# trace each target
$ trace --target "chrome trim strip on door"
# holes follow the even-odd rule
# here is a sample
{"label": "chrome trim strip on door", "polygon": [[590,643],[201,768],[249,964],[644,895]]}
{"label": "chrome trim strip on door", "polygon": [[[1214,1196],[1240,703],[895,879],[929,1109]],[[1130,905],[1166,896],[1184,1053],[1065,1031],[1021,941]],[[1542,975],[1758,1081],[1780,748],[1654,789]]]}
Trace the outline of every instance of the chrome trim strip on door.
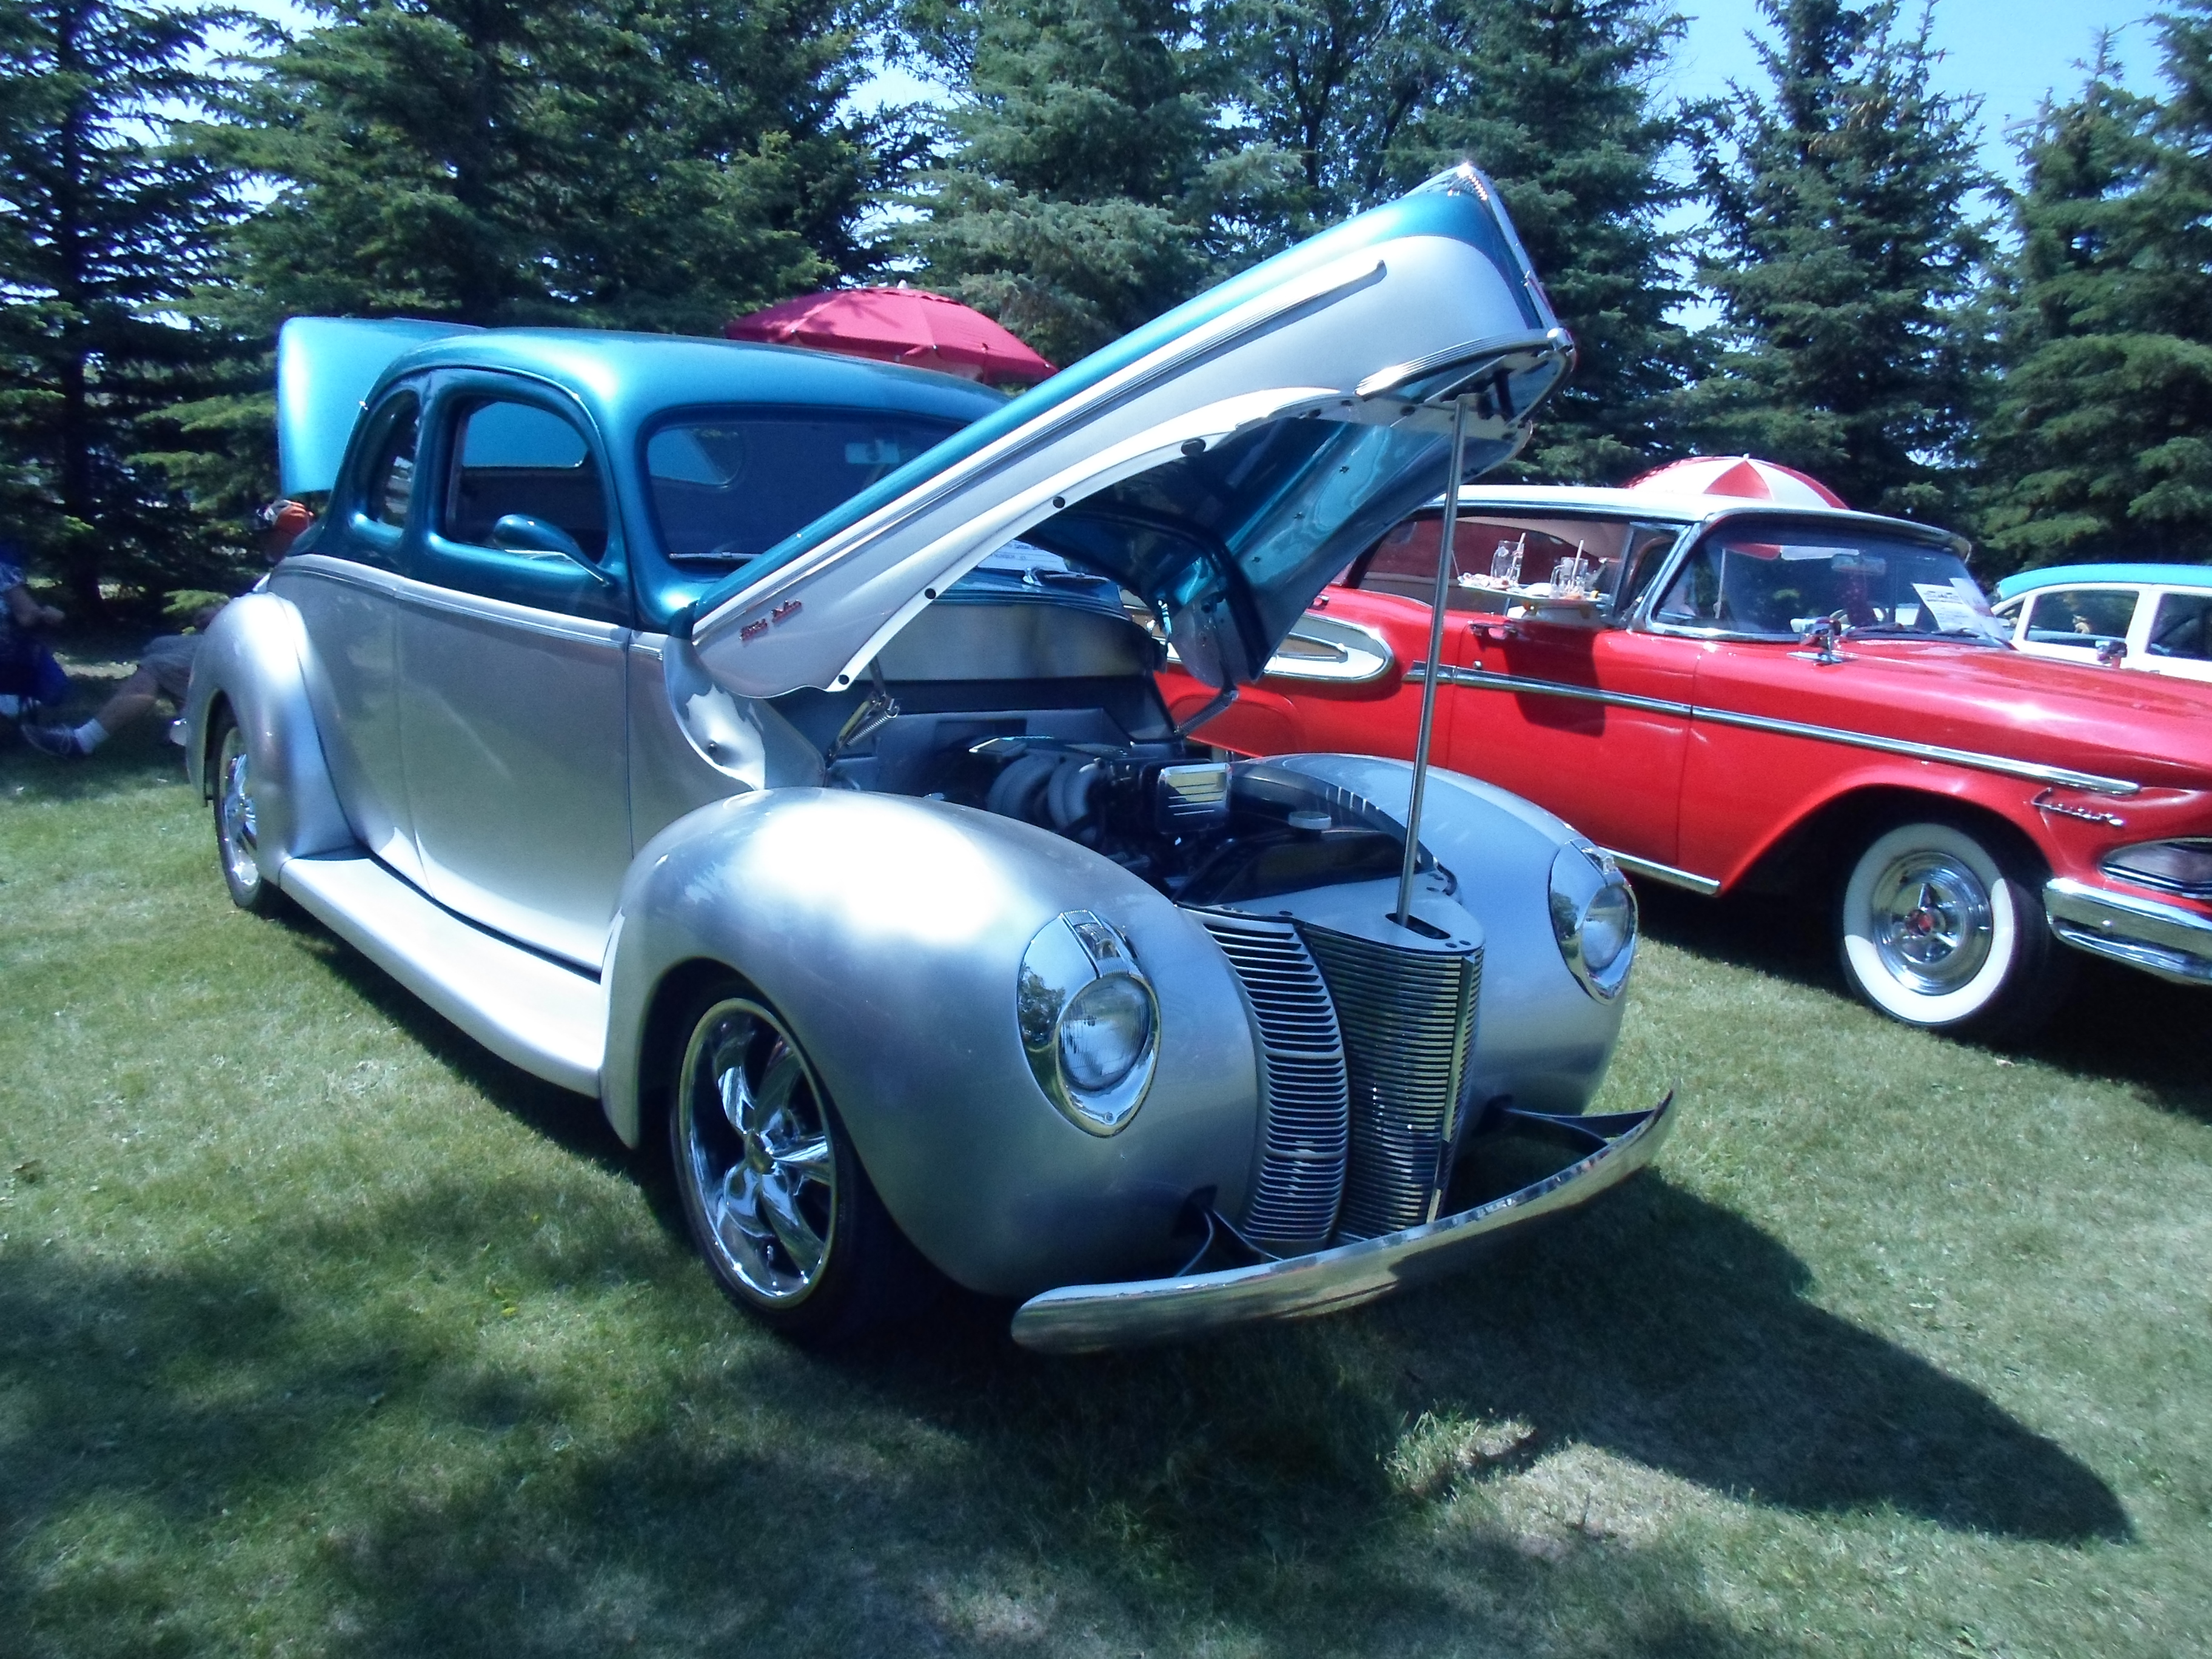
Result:
{"label": "chrome trim strip on door", "polygon": [[[1349,685],[1364,684],[1384,678],[1395,663],[1395,654],[1386,640],[1377,632],[1363,625],[1309,612],[1291,628],[1284,644],[1292,640],[1322,647],[1332,654],[1309,656],[1286,655],[1280,647],[1264,668],[1264,677]],[[1170,660],[1181,660],[1170,644]]]}
{"label": "chrome trim strip on door", "polygon": [[1605,852],[1632,875],[1638,875],[1705,896],[1712,896],[1720,891],[1722,883],[1718,880],[1638,857],[1607,848]]}
{"label": "chrome trim strip on door", "polygon": [[489,619],[553,638],[614,646],[625,645],[631,631],[626,625],[575,617],[429,583],[331,556],[309,554],[289,557],[277,569],[323,577],[381,593],[399,601],[450,614]]}
{"label": "chrome trim strip on door", "polygon": [[[2133,796],[2143,787],[2133,781],[1999,756],[1685,703],[1475,669],[1446,667],[1444,682],[1481,689],[1534,694],[1671,714],[1695,720],[1791,736],[1967,768],[2112,796]],[[1409,681],[1426,672],[1425,664],[1413,664],[1407,672]]]}

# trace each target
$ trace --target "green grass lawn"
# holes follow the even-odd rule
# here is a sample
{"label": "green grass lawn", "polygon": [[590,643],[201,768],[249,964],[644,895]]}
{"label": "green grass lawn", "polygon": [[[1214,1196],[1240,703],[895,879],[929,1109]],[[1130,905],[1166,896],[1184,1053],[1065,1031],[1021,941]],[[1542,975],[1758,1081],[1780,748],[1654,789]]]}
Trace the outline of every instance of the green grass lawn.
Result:
{"label": "green grass lawn", "polygon": [[1650,932],[1606,1103],[1624,1109],[1680,1089],[1680,1126],[1655,1173],[1459,1279],[1371,1310],[1175,1350],[1051,1361],[1012,1348],[998,1310],[960,1306],[893,1352],[821,1358],[754,1330],[712,1289],[664,1194],[585,1102],[534,1082],[477,1049],[310,922],[259,923],[228,905],[203,811],[150,729],[72,769],[0,747],[0,1651],[11,1656],[210,1654],[2178,1655],[2212,1647],[2212,999],[2094,971],[2038,1052],[2010,1059],[1891,1026],[1843,999],[1816,939],[1783,913],[1650,901]]}

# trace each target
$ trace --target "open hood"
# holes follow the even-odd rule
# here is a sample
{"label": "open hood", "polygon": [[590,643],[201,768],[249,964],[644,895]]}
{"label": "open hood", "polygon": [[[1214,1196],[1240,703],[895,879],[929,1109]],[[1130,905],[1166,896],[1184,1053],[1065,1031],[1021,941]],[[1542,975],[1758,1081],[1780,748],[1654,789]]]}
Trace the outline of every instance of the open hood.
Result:
{"label": "open hood", "polygon": [[331,491],[364,401],[386,368],[407,351],[432,340],[474,331],[471,325],[401,319],[375,319],[305,317],[288,320],[279,332],[277,346],[277,419],[281,487],[287,496]]}
{"label": "open hood", "polygon": [[1100,351],[962,432],[731,574],[690,612],[690,638],[707,672],[741,696],[849,684],[906,622],[988,554],[1018,536],[1116,580],[1163,615],[1185,667],[1212,685],[1253,681],[1312,599],[1370,540],[1443,488],[1455,398],[1470,396],[1467,477],[1507,459],[1526,438],[1530,413],[1571,367],[1573,353],[1489,180],[1465,165],[1232,279]]}

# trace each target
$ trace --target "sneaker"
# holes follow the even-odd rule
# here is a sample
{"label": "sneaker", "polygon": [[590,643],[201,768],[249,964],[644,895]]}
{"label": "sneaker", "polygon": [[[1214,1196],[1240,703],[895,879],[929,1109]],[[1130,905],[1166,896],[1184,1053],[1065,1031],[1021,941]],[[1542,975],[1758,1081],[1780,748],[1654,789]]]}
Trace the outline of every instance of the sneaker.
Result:
{"label": "sneaker", "polygon": [[25,743],[39,751],[60,759],[83,759],[83,750],[79,747],[73,732],[65,726],[52,726],[25,723],[20,727]]}

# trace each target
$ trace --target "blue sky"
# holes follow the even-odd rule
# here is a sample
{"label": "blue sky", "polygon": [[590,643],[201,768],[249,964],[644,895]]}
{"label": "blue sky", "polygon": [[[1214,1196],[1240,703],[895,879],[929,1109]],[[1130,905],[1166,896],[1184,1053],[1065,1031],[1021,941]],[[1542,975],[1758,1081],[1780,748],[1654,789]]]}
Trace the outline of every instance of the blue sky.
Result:
{"label": "blue sky", "polygon": [[[2143,0],[1936,0],[1932,39],[1944,55],[1937,76],[1943,89],[1982,98],[1985,155],[1990,167],[2009,177],[2016,173],[2004,133],[2008,125],[2032,118],[2045,94],[2056,88],[2063,97],[2082,78],[2076,65],[2092,57],[2100,29],[2114,29],[2130,83],[2148,91],[2154,83],[2155,40],[2144,20],[2153,8]],[[1755,0],[1677,0],[1690,25],[1666,88],[1688,98],[1719,94],[1731,80],[1763,85],[1763,73],[1746,32],[1762,27]],[[907,76],[884,76],[862,94],[870,102],[917,97],[927,90]],[[289,0],[243,0],[246,6],[294,28],[310,26],[313,20]]]}
{"label": "blue sky", "polygon": [[[1936,76],[1942,90],[1981,98],[1985,159],[1992,168],[2016,180],[2017,172],[2005,133],[2009,125],[2032,118],[2047,92],[2056,89],[2062,99],[2079,85],[2100,30],[2112,30],[2130,84],[2148,92],[2155,87],[2156,38],[2144,20],[2154,8],[2138,0],[1936,0],[1930,40],[1943,55]],[[1764,71],[1746,33],[1765,28],[1755,0],[1687,0],[1678,8],[1691,20],[1686,40],[1678,53],[1669,88],[1688,97],[1718,94],[1732,81],[1764,87]]]}

